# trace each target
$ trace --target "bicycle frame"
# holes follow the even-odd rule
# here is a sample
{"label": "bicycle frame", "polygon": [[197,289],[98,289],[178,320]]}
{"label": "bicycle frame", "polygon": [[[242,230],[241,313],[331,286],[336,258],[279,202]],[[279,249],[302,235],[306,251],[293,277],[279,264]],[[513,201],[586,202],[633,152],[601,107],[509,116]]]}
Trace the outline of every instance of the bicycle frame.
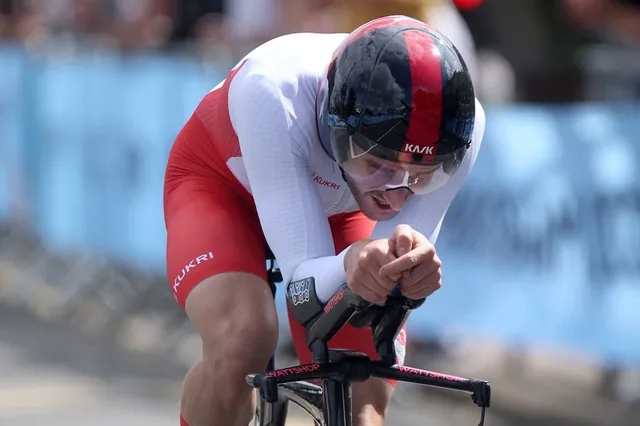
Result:
{"label": "bicycle frame", "polygon": [[[371,377],[377,377],[439,388],[464,392],[470,394],[474,403],[482,409],[480,426],[484,425],[485,411],[490,405],[491,392],[489,382],[459,377],[410,367],[388,366],[380,361],[372,361],[368,356],[356,352],[331,350],[331,356],[336,358],[336,362],[306,364],[267,372],[266,374],[254,374],[247,376],[247,383],[260,391],[261,400],[269,404],[278,403],[284,397],[300,406],[312,416],[319,426],[352,426],[351,415],[351,383],[364,381]],[[323,382],[322,388],[305,381],[320,378]]]}
{"label": "bicycle frame", "polygon": [[[412,301],[402,297],[389,297],[383,314],[376,321],[373,331],[374,344],[380,356],[380,361],[373,361],[366,355],[355,351],[328,349],[327,343],[340,327],[356,314],[363,305],[362,300],[344,285],[324,308],[324,312],[306,331],[307,343],[312,352],[313,363],[275,370],[273,357],[270,361],[265,374],[249,374],[245,379],[249,385],[259,390],[260,396],[259,414],[260,426],[284,426],[288,401],[294,402],[306,411],[315,421],[317,426],[352,426],[351,399],[351,384],[375,377],[463,392],[470,394],[474,403],[481,408],[480,426],[484,425],[486,407],[490,407],[491,391],[489,382],[465,378],[404,366],[397,366],[393,342],[408,315],[408,311],[419,307],[423,301]],[[275,283],[282,278],[270,257],[268,280],[275,298]],[[306,382],[309,380],[322,380],[322,387]]]}

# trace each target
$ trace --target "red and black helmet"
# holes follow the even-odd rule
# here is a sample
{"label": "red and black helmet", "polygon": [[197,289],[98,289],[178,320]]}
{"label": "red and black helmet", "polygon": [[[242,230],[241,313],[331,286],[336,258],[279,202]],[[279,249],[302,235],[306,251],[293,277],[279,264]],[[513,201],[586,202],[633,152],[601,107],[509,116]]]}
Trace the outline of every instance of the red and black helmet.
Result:
{"label": "red and black helmet", "polygon": [[442,33],[420,21],[403,16],[388,16],[368,22],[349,34],[336,50],[328,67],[327,76],[320,89],[317,108],[320,138],[325,148],[341,166],[349,160],[355,146],[362,151],[379,158],[396,162],[425,165],[442,165],[442,169],[449,177],[457,170],[471,142],[475,116],[475,98],[473,86],[468,69],[459,51]]}

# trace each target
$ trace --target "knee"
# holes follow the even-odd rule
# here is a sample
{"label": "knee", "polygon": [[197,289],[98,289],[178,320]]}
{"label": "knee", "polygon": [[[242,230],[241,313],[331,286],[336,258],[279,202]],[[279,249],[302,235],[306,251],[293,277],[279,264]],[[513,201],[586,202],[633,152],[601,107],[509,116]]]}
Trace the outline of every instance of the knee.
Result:
{"label": "knee", "polygon": [[213,327],[218,329],[214,336],[203,340],[203,357],[205,361],[209,359],[213,361],[223,360],[227,366],[236,366],[243,370],[248,367],[259,368],[258,372],[266,367],[268,360],[273,354],[277,345],[278,335],[277,317],[273,318],[269,315],[261,315],[261,312],[249,311],[240,308],[238,312],[230,313]]}
{"label": "knee", "polygon": [[263,280],[251,274],[231,273],[209,278],[197,286],[187,300],[187,313],[202,337],[203,345],[203,368],[212,367],[218,372],[222,371],[232,374],[263,370],[276,348],[278,337],[278,320],[274,302],[269,288]]}
{"label": "knee", "polygon": [[392,396],[395,387],[385,379],[376,378],[372,378],[364,382],[358,383],[354,383],[352,392],[354,424],[355,426],[366,425],[374,425],[383,424]]}

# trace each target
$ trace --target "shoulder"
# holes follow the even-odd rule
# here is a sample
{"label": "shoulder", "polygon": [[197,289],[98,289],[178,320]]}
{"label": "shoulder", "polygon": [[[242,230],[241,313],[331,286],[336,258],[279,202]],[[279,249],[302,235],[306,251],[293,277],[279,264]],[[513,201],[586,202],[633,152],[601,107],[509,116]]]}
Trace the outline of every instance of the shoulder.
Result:
{"label": "shoulder", "polygon": [[255,86],[259,89],[271,89],[283,91],[287,94],[303,87],[305,81],[321,78],[325,72],[334,50],[347,34],[296,33],[283,36],[271,40],[251,51],[242,61],[242,68],[232,84],[232,90],[240,93],[245,86]]}
{"label": "shoulder", "polygon": [[315,133],[315,100],[319,83],[324,77],[333,52],[346,35],[338,34],[325,34],[301,33],[279,37],[260,46],[243,58],[241,65],[230,84],[228,104],[231,119],[233,123],[263,121],[264,126],[287,126],[291,131],[290,138],[305,140]]}

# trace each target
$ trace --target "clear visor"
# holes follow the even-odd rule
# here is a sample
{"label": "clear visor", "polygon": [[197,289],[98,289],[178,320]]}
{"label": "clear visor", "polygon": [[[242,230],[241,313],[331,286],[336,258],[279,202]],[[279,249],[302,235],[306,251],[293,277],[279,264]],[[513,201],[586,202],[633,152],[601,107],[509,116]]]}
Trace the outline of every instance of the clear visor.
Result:
{"label": "clear visor", "polygon": [[[451,161],[456,158],[456,154],[419,156],[410,153],[406,154],[392,150],[370,141],[365,145],[361,141],[357,142],[350,134],[347,142],[348,148],[340,160],[341,167],[364,191],[381,190],[390,190],[406,188],[417,194],[425,194],[441,188],[450,178],[459,166],[459,161]],[[445,169],[446,161],[449,166]]]}

